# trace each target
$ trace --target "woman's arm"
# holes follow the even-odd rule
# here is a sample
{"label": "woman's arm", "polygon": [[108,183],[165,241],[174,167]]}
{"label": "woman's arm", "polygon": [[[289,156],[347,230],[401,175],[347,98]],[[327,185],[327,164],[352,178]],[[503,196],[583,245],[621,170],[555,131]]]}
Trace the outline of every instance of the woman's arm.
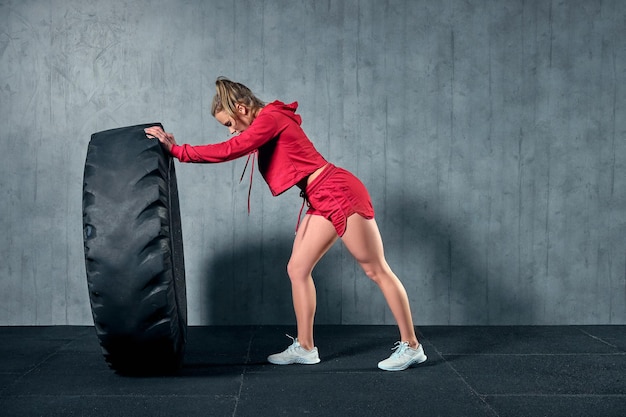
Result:
{"label": "woman's arm", "polygon": [[176,144],[173,134],[164,132],[160,127],[151,127],[144,130],[149,137],[155,137],[164,145],[171,154],[182,162],[211,163],[223,162],[235,159],[247,155],[260,147],[275,137],[280,133],[274,117],[267,115],[260,115],[246,130],[226,141],[220,143],[214,144],[192,146],[187,144],[181,145]]}

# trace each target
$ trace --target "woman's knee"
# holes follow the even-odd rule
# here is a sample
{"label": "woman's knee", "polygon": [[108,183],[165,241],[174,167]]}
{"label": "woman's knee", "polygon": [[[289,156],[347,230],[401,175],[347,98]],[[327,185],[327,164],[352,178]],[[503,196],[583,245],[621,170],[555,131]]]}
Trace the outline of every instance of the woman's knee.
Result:
{"label": "woman's knee", "polygon": [[287,273],[289,277],[292,282],[297,281],[302,281],[307,279],[311,274],[310,268],[298,262],[292,258],[288,261],[287,268]]}
{"label": "woman's knee", "polygon": [[395,279],[395,275],[387,264],[360,264],[366,276],[379,285],[387,281]]}

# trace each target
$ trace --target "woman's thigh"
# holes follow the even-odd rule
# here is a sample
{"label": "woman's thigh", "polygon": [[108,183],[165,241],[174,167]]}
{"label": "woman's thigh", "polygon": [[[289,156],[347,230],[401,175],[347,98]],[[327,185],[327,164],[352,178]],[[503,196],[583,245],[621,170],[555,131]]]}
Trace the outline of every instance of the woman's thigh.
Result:
{"label": "woman's thigh", "polygon": [[343,236],[342,240],[347,249],[368,274],[373,273],[380,272],[380,269],[387,269],[390,267],[386,264],[382,239],[375,219],[367,219],[357,214],[353,214],[348,218],[346,231]]}
{"label": "woman's thigh", "polygon": [[321,258],[331,247],[338,237],[337,233],[332,223],[323,216],[306,214],[299,226],[296,234],[288,267],[291,276],[295,272],[305,275],[309,275],[317,263]]}

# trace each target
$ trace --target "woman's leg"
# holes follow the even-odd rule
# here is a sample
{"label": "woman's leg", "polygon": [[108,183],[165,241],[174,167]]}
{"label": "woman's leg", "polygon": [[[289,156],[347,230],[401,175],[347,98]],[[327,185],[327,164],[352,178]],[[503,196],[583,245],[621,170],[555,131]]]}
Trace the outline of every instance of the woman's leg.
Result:
{"label": "woman's leg", "polygon": [[368,277],[372,279],[381,289],[386,300],[399,327],[401,341],[408,342],[411,347],[416,348],[419,343],[416,336],[411,314],[408,297],[405,288],[386,262],[382,239],[377,224],[374,219],[366,219],[357,214],[352,214],[347,221],[347,228],[342,238],[345,245],[349,251],[359,263]]}
{"label": "woman's leg", "polygon": [[309,350],[314,347],[313,332],[313,325],[316,308],[316,292],[312,276],[312,272],[316,264],[338,238],[336,231],[331,222],[321,216],[307,214],[303,219],[296,234],[290,259],[287,266],[287,271],[291,281],[293,305],[296,317],[298,334],[298,341],[303,348]]}

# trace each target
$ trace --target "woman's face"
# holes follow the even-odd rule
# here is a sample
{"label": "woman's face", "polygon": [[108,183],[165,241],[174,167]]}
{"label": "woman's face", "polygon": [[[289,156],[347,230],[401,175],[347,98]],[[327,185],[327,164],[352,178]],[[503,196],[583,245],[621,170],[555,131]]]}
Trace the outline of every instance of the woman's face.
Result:
{"label": "woman's face", "polygon": [[231,134],[237,133],[238,134],[244,131],[249,127],[253,120],[252,113],[245,106],[241,105],[237,105],[237,117],[235,118],[232,117],[227,113],[223,110],[215,114],[216,120],[227,128]]}

